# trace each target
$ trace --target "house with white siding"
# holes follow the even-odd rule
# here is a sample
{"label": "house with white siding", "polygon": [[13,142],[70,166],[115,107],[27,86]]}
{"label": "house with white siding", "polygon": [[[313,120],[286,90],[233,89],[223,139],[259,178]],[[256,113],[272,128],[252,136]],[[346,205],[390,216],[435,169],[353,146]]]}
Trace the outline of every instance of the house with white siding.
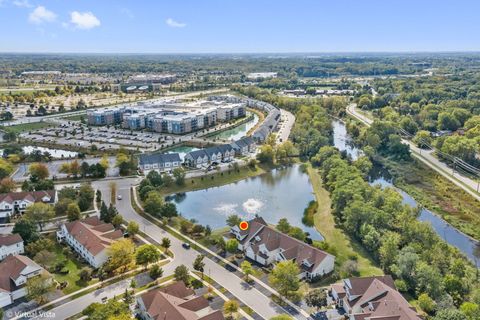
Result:
{"label": "house with white siding", "polygon": [[11,304],[16,300],[26,296],[26,284],[28,279],[43,274],[49,275],[47,271],[46,271],[36,263],[26,256],[18,255],[10,255],[0,263],[0,306],[2,308]]}
{"label": "house with white siding", "polygon": [[107,250],[110,245],[117,240],[123,238],[123,234],[121,230],[116,230],[112,224],[101,221],[96,215],[82,220],[78,220],[63,224],[57,234],[57,240],[60,242],[65,242],[94,268],[98,268],[106,262],[108,258]]}
{"label": "house with white siding", "polygon": [[177,168],[181,167],[181,159],[179,153],[154,153],[152,154],[141,154],[139,157],[139,168],[141,172],[147,173],[152,170],[159,172],[170,172]]}
{"label": "house with white siding", "polygon": [[269,226],[260,216],[249,221],[249,226],[247,230],[242,230],[237,226],[232,227],[229,235],[234,237],[239,241],[238,249],[244,252],[247,257],[264,266],[270,266],[282,261],[292,260],[296,262],[301,271],[299,277],[309,280],[313,280],[319,278],[332,272],[334,268],[335,257],[330,254],[283,233]]}
{"label": "house with white siding", "polygon": [[199,168],[204,167],[212,163],[229,162],[233,160],[235,155],[235,149],[229,144],[225,144],[208,148],[192,151],[186,154],[184,162],[186,166],[194,168]]}
{"label": "house with white siding", "polygon": [[24,252],[24,243],[22,237],[18,234],[0,234],[0,261],[11,255],[16,255],[23,254]]}
{"label": "house with white siding", "polygon": [[0,194],[0,218],[5,218],[13,216],[15,214],[24,212],[28,206],[32,205],[33,203],[40,202],[46,203],[54,205],[57,201],[57,197],[56,190],[47,190],[45,191],[17,192],[13,192],[2,194]]}
{"label": "house with white siding", "polygon": [[251,137],[245,137],[231,143],[231,144],[236,154],[244,156],[250,153],[254,153],[256,150],[256,144],[253,138]]}

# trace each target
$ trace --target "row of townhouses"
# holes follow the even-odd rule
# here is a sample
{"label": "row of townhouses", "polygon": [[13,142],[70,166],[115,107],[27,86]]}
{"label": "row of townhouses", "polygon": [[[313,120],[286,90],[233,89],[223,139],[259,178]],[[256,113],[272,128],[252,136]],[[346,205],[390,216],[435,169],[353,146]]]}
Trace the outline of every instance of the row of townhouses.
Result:
{"label": "row of townhouses", "polygon": [[269,226],[262,217],[258,217],[249,221],[249,226],[247,230],[241,230],[237,225],[231,228],[229,232],[225,235],[226,240],[233,237],[239,241],[238,250],[244,252],[247,257],[256,262],[264,266],[270,266],[282,261],[295,261],[298,265],[301,271],[299,277],[303,279],[312,280],[316,279],[331,273],[334,269],[335,257],[328,253],[318,249],[279,231]]}
{"label": "row of townhouses", "polygon": [[54,205],[57,201],[57,194],[55,190],[48,190],[46,191],[18,192],[13,192],[2,194],[0,194],[0,219],[4,219],[18,213],[22,213],[32,204],[37,202],[41,202],[50,204]]}
{"label": "row of townhouses", "polygon": [[[193,151],[186,154],[183,162],[186,166],[194,168],[201,168],[215,162],[229,162],[233,160],[235,156],[243,156],[254,153],[256,149],[256,144],[252,137],[245,137],[231,143]],[[182,160],[179,153],[154,153],[150,154],[141,154],[139,157],[139,169],[143,172],[147,172],[151,170],[155,170],[161,172],[170,172],[175,169],[182,166]]]}
{"label": "row of townhouses", "polygon": [[77,220],[63,224],[57,232],[57,241],[66,243],[88,263],[94,268],[98,268],[107,261],[108,257],[107,249],[115,241],[123,238],[123,232],[120,230],[116,230],[112,224],[103,222],[96,215],[82,220]]}
{"label": "row of townhouses", "polygon": [[221,95],[219,96],[210,96],[208,100],[221,101],[225,101],[231,103],[243,103],[248,107],[260,110],[267,114],[264,120],[260,126],[253,132],[252,137],[258,142],[264,142],[268,136],[277,128],[277,126],[281,119],[281,114],[280,109],[268,103],[261,101],[249,98],[243,98],[231,95]]}

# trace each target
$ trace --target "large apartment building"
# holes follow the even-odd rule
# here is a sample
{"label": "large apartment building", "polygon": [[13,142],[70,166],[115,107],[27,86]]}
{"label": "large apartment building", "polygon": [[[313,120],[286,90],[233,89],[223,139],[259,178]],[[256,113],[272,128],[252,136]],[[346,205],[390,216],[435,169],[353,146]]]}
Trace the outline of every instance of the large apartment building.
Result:
{"label": "large apartment building", "polygon": [[149,129],[155,132],[178,134],[184,134],[211,127],[217,124],[217,122],[226,122],[246,115],[246,106],[242,103],[232,103],[224,101],[200,101],[191,103],[159,101],[161,102],[147,102],[87,111],[87,117],[89,125],[122,125],[123,128],[134,130]]}

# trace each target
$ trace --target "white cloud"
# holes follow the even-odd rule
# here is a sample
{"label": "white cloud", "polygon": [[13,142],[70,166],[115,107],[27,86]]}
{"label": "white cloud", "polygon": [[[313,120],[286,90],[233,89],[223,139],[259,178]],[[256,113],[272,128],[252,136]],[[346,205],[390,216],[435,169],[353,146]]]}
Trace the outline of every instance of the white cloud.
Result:
{"label": "white cloud", "polygon": [[91,12],[83,12],[73,11],[72,13],[71,11],[71,16],[70,23],[72,23],[76,28],[85,30],[90,29],[97,27],[101,25],[100,20]]}
{"label": "white cloud", "polygon": [[171,27],[177,28],[181,28],[186,27],[186,23],[179,22],[174,20],[175,19],[169,18],[166,20],[166,24]]}
{"label": "white cloud", "polygon": [[40,24],[44,22],[52,22],[56,20],[57,15],[53,12],[47,9],[43,6],[38,6],[31,12],[29,16],[29,20],[31,23]]}
{"label": "white cloud", "polygon": [[14,0],[13,2],[13,6],[14,5],[21,8],[31,8],[34,6],[27,0]]}

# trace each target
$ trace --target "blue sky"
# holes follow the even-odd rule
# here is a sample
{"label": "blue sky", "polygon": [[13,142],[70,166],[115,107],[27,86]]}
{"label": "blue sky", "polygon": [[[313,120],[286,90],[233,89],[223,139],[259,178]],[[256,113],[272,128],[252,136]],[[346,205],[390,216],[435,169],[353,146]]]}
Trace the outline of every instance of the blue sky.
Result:
{"label": "blue sky", "polygon": [[480,1],[384,0],[228,0],[59,0],[0,0],[0,52],[78,52],[123,53],[179,53],[314,52],[480,51],[480,23],[477,17],[480,10]]}

